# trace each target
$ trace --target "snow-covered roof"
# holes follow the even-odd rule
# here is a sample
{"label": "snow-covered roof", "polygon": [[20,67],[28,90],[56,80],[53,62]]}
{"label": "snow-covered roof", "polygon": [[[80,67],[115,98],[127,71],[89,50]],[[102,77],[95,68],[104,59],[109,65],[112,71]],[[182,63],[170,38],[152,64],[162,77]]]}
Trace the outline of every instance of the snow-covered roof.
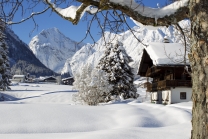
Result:
{"label": "snow-covered roof", "polygon": [[50,76],[48,77],[43,78],[45,79],[56,79],[56,77]]}
{"label": "snow-covered roof", "polygon": [[47,76],[43,77],[45,76],[40,76],[39,79],[43,80],[51,78],[49,79],[53,78],[56,79],[56,77],[52,76]]}
{"label": "snow-covered roof", "polygon": [[74,79],[72,78],[74,77],[70,77],[66,78],[61,79],[63,80]]}
{"label": "snow-covered roof", "polygon": [[[145,49],[149,55],[153,63],[153,65],[180,65],[184,64],[184,58],[185,48],[182,44],[178,43],[167,43],[151,42]],[[187,52],[186,54],[186,59],[188,59]],[[187,64],[189,64],[189,61],[187,61]]]}
{"label": "snow-covered roof", "polygon": [[25,77],[25,75],[15,75],[12,77]]}

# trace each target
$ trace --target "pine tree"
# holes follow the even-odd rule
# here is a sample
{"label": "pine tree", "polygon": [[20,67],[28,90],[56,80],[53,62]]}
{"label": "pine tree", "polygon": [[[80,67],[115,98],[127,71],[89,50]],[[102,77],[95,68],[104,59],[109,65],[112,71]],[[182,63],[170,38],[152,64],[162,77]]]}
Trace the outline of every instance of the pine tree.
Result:
{"label": "pine tree", "polygon": [[10,71],[9,59],[8,54],[9,50],[8,52],[8,46],[5,41],[5,37],[6,39],[4,32],[5,27],[2,23],[0,27],[0,71],[1,77],[0,84],[0,88],[4,90],[4,91],[11,88],[8,86],[10,85],[9,78],[11,76]]}
{"label": "pine tree", "polygon": [[120,42],[118,42],[108,47],[107,47],[104,55],[100,60],[99,64],[98,65],[95,69],[92,69],[92,65],[87,64],[82,68],[81,72],[77,72],[77,74],[73,77],[75,78],[74,87],[79,90],[79,92],[73,96],[74,100],[74,101],[84,103],[90,105],[96,105],[101,102],[107,102],[112,100],[132,98],[137,98],[138,96],[136,87],[133,85],[133,81],[134,77],[133,70],[129,65],[129,63],[133,61],[131,57],[127,55],[126,51],[125,50]]}
{"label": "pine tree", "polygon": [[108,74],[108,78],[109,82],[113,87],[113,89],[108,96],[107,101],[113,100],[114,99],[118,99],[137,98],[138,96],[136,87],[133,85],[133,81],[134,77],[133,70],[129,65],[129,63],[133,61],[131,57],[127,55],[122,43],[117,41],[117,42],[108,46],[107,47],[103,57],[101,58],[97,68],[102,70],[106,72]]}

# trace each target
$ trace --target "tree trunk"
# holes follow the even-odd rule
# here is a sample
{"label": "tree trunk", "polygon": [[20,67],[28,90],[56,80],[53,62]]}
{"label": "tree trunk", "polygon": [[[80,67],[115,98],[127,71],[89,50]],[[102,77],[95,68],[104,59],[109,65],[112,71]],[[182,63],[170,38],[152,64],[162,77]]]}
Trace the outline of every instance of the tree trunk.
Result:
{"label": "tree trunk", "polygon": [[192,85],[193,83],[192,90],[193,109],[192,112],[193,117],[192,120],[192,127],[191,138],[194,139],[208,139],[208,108],[207,110],[208,104],[208,0],[190,0],[189,6],[190,10],[191,30],[191,41],[192,39],[191,46],[191,52],[189,55],[192,71]]}

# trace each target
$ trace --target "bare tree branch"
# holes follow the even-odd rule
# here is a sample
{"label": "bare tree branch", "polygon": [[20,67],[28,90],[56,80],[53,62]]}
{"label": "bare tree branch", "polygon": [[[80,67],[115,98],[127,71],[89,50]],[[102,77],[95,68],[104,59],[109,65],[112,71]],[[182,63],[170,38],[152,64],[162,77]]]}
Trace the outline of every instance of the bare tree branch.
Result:
{"label": "bare tree branch", "polygon": [[[187,6],[183,7],[180,7],[174,14],[168,15],[164,17],[160,18],[157,19],[157,23],[155,23],[155,18],[153,18],[145,16],[142,15],[142,11],[141,13],[139,13],[132,8],[132,5],[126,6],[128,5],[121,5],[117,3],[114,3],[108,0],[102,0],[98,1],[90,0],[76,0],[78,1],[82,3],[83,3],[95,6],[102,10],[110,10],[115,9],[120,11],[124,13],[128,16],[133,18],[135,20],[145,25],[151,25],[164,26],[168,26],[168,25],[177,23],[179,21],[183,20],[184,18],[188,18],[189,9]],[[104,6],[102,5],[104,2],[101,1],[105,1],[105,4]]]}
{"label": "bare tree branch", "polygon": [[45,12],[49,9],[51,8],[49,7],[47,7],[47,8],[40,12],[33,13],[28,17],[18,22],[11,22],[13,21],[6,22],[8,25],[19,24],[28,20],[32,18],[33,20],[34,21],[35,21],[33,17],[37,15],[43,14]]}
{"label": "bare tree branch", "polygon": [[187,46],[188,48],[187,43],[186,36],[181,26],[177,23],[176,25],[178,28],[183,37],[184,41],[184,68],[191,77],[191,72],[188,70],[187,65],[186,54],[187,56],[186,52],[187,54]]}
{"label": "bare tree branch", "polygon": [[111,10],[118,10],[124,13],[128,16],[133,18],[135,20],[145,25],[168,26],[168,25],[177,23],[179,21],[183,20],[183,19],[188,17],[189,9],[187,6],[181,7],[174,13],[170,15],[165,15],[167,16],[163,17],[157,19],[154,17],[148,17],[145,15],[143,15],[143,11],[140,10],[140,11],[134,9],[138,9],[139,6],[141,6],[141,4],[138,4],[134,7],[132,6],[132,0],[130,1],[131,3],[130,5],[124,5],[107,0],[101,0],[97,1],[91,0],[75,0],[77,1],[81,3],[82,3],[78,8],[76,12],[75,18],[70,17],[66,17],[66,16],[60,13],[55,5],[55,3],[51,3],[49,0],[45,0],[46,4],[48,4],[52,9],[55,12],[60,16],[65,19],[73,23],[73,24],[77,24],[84,13],[84,12],[88,12],[92,14],[91,10],[87,9],[87,7],[92,6],[94,6],[101,10],[98,11]]}

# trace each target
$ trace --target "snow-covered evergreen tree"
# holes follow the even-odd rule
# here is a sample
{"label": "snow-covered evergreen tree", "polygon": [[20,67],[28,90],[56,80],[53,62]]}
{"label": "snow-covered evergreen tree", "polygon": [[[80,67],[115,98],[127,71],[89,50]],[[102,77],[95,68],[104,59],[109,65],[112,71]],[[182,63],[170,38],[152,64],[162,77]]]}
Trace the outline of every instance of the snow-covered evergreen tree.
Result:
{"label": "snow-covered evergreen tree", "polygon": [[133,85],[133,81],[134,77],[133,70],[129,65],[129,63],[133,61],[131,57],[127,55],[122,43],[117,41],[118,42],[111,44],[109,47],[108,45],[104,54],[100,60],[99,64],[98,64],[97,68],[106,72],[108,76],[108,80],[111,85],[113,86],[113,90],[110,93],[108,98],[107,99],[108,101],[118,99],[137,98],[138,96],[136,87]]}
{"label": "snow-covered evergreen tree", "polygon": [[5,36],[4,32],[5,26],[1,24],[0,27],[0,70],[1,78],[0,85],[0,89],[7,90],[5,89],[10,89],[9,84],[10,84],[9,79],[10,75],[11,77],[10,70],[9,59],[8,54],[9,50],[8,52],[8,46],[5,41]]}
{"label": "snow-covered evergreen tree", "polygon": [[92,69],[92,66],[87,64],[82,68],[81,72],[76,74],[74,78],[75,78],[75,80],[73,84],[76,89],[78,89],[79,92],[73,96],[73,100],[77,102],[79,102],[90,105],[96,105],[101,102],[105,102],[109,94],[112,89],[112,85],[109,84],[108,79],[107,73],[102,70],[96,69]]}
{"label": "snow-covered evergreen tree", "polygon": [[101,102],[107,102],[113,100],[132,98],[137,98],[138,96],[136,87],[133,85],[133,81],[134,77],[133,70],[129,65],[129,63],[133,61],[130,56],[128,56],[124,48],[123,49],[123,44],[119,42],[114,43],[116,44],[112,44],[106,48],[106,50],[98,65],[94,70],[91,65],[87,64],[82,68],[81,72],[76,74],[74,78],[75,78],[74,87],[80,91],[78,93],[74,95],[74,101],[76,101],[90,105],[96,105]]}

